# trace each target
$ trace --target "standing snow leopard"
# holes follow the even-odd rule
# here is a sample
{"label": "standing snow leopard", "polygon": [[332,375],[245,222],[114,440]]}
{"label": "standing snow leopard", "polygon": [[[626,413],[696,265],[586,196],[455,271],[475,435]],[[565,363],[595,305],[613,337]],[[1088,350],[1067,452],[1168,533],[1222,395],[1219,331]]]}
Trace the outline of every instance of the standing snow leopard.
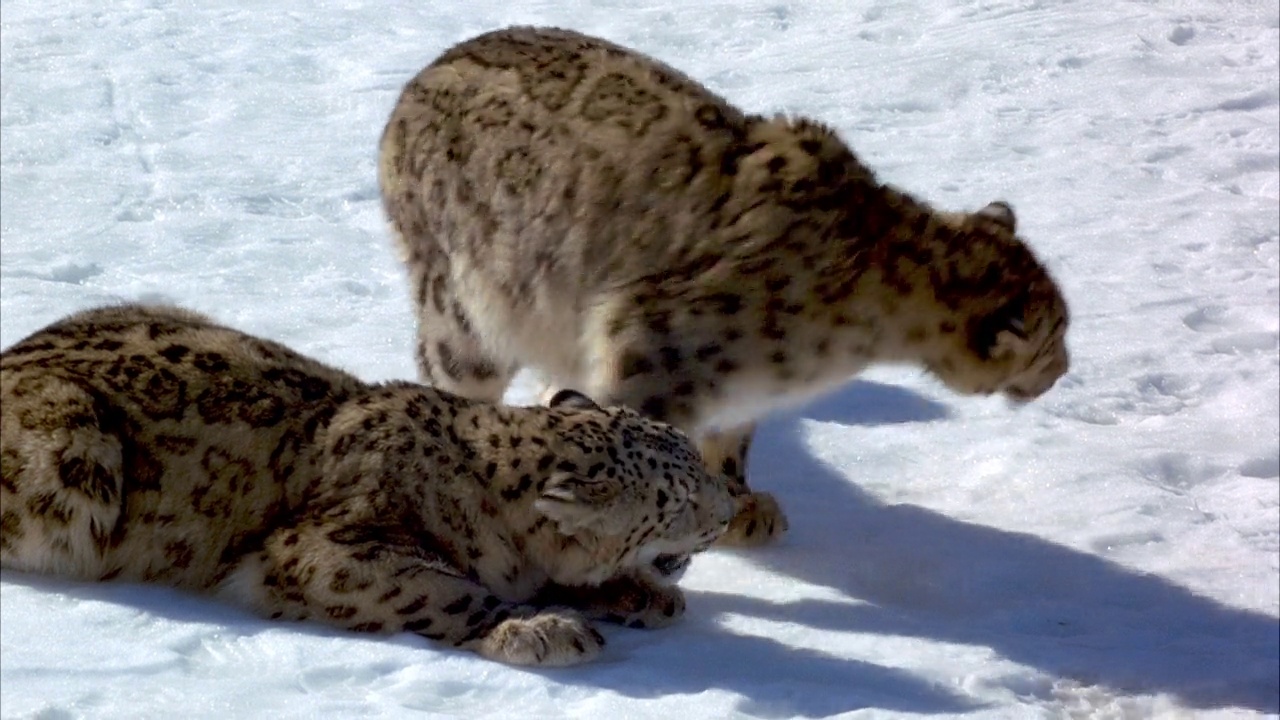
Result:
{"label": "standing snow leopard", "polygon": [[755,422],[763,414],[831,390],[874,362],[905,362],[924,367],[959,394],[1002,394],[1021,403],[1042,395],[1068,370],[1068,307],[1054,280],[1019,236],[1012,208],[997,201],[973,213],[940,211],[876,179],[833,130],[809,119],[747,115],[683,74],[638,52],[575,31],[521,27],[487,33],[453,46],[406,85],[381,138],[379,179],[386,212],[411,277],[419,326],[418,361],[422,380],[465,396],[497,401],[518,368],[535,368],[554,387],[580,387],[605,403],[625,404],[684,429],[697,439],[705,462],[729,476],[739,496],[739,511],[723,542],[751,545],[783,533],[787,522],[772,496],[747,491],[744,465]]}

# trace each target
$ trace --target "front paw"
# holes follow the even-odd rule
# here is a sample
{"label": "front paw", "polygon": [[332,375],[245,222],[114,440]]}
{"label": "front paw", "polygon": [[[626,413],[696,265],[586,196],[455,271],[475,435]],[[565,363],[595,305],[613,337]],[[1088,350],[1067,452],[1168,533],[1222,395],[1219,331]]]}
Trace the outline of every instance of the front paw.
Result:
{"label": "front paw", "polygon": [[574,613],[559,611],[544,611],[528,617],[506,619],[484,638],[479,647],[480,653],[488,658],[515,665],[558,667],[574,665],[590,661],[599,654],[605,643],[603,636],[585,619]]}
{"label": "front paw", "polygon": [[599,616],[602,620],[632,628],[651,629],[665,627],[675,623],[683,616],[686,606],[684,594],[678,587],[661,585],[634,578],[628,578],[612,581],[601,588],[603,592],[603,601]]}
{"label": "front paw", "polygon": [[727,530],[716,543],[723,546],[757,546],[773,542],[786,532],[789,526],[788,522],[776,499],[769,493],[754,492],[738,497],[739,507]]}

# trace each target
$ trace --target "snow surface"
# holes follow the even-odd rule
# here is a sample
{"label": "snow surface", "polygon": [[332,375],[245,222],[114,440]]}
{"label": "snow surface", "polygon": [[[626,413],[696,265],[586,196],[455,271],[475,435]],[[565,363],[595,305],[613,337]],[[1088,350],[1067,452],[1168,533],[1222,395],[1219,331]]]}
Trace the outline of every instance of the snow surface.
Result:
{"label": "snow surface", "polygon": [[[747,109],[808,114],[832,123],[885,178],[943,207],[968,210],[1002,197],[1018,208],[1022,232],[1058,275],[1073,309],[1073,371],[1040,401],[1015,413],[1000,401],[956,398],[914,369],[881,368],[811,406],[768,422],[753,453],[753,485],[779,494],[794,529],[776,548],[700,556],[686,578],[690,613],[680,627],[650,632],[605,628],[610,643],[598,664],[563,671],[513,670],[406,635],[378,638],[255,619],[234,608],[155,587],[79,584],[6,572],[0,575],[0,714],[6,718],[451,717],[655,718],[957,716],[1004,718],[1256,717],[1280,714],[1280,19],[1275,2],[1084,0],[488,0],[370,1],[5,0],[0,19],[0,251],[0,345],[7,346],[68,312],[120,299],[170,299],[376,380],[412,377],[410,298],[384,228],[375,182],[375,143],[402,83],[450,43],[513,22],[567,25],[637,47],[680,67]],[[533,382],[523,377],[510,399],[530,401]]]}

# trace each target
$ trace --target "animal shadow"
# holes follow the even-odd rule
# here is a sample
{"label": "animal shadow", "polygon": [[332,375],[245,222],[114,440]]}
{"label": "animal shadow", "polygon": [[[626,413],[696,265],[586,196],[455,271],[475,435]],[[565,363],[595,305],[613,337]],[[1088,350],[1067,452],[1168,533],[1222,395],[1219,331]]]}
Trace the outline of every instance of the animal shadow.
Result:
{"label": "animal shadow", "polygon": [[833,588],[862,605],[810,600],[781,604],[723,593],[692,593],[690,603],[721,612],[799,623],[828,630],[918,637],[991,648],[1007,659],[1064,678],[1126,692],[1168,692],[1190,707],[1202,709],[1236,706],[1267,713],[1280,713],[1280,619],[1269,614],[1230,607],[1166,580],[1035,536],[957,520],[915,505],[887,505],[859,487],[854,479],[814,457],[805,441],[805,419],[857,426],[936,421],[950,417],[947,408],[904,389],[857,381],[835,395],[762,424],[752,451],[753,485],[776,491],[791,520],[791,531],[780,546],[742,552],[742,556],[778,574]]}
{"label": "animal shadow", "polygon": [[[908,712],[959,713],[976,708],[975,704],[902,671],[790,647],[768,638],[726,634],[710,614],[694,608],[680,627],[669,631],[629,630],[601,623],[597,625],[609,638],[605,653],[594,663],[574,668],[505,670],[538,673],[551,682],[610,689],[637,700],[723,688],[745,697],[743,711],[758,717],[822,717],[871,706]],[[501,666],[468,653],[448,649],[406,632],[388,636],[353,634],[317,623],[265,620],[243,609],[208,597],[161,586],[118,582],[94,583],[5,570],[2,580],[82,603],[105,603],[170,621],[219,626],[218,641],[233,644],[262,633],[283,632],[293,635],[388,645],[421,654],[416,662],[440,661],[455,655],[454,662],[474,663],[479,676]],[[309,663],[303,673],[390,674],[406,666],[405,656],[393,655],[366,669],[339,666],[328,669]],[[106,662],[96,669],[77,668],[74,673],[112,679],[140,670]],[[180,655],[197,651],[198,645],[183,637],[165,648]],[[159,672],[173,665],[167,658],[143,669]],[[673,667],[672,658],[697,658],[696,662],[683,660]]]}
{"label": "animal shadow", "polygon": [[939,684],[898,669],[793,646],[773,638],[732,632],[719,624],[716,617],[721,598],[714,594],[690,593],[689,613],[678,626],[661,632],[603,628],[610,643],[600,661],[568,671],[542,671],[549,679],[609,691],[638,700],[693,696],[712,690],[726,690],[738,696],[736,710],[746,716],[764,718],[829,717],[872,708],[904,713],[957,715],[981,709],[982,705]]}
{"label": "animal shadow", "polygon": [[953,417],[948,406],[899,386],[869,381],[856,380],[833,392],[818,398],[779,419],[766,420],[765,426],[770,434],[775,433],[777,424],[793,423],[796,417],[817,421],[854,426],[887,425],[937,421]]}

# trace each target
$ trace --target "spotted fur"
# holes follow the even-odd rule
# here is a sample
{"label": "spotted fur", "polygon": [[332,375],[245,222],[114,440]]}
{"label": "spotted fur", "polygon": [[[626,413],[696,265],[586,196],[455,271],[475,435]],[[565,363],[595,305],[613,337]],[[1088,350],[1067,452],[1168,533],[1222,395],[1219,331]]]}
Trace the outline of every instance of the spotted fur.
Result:
{"label": "spotted fur", "polygon": [[690,555],[722,534],[734,511],[724,480],[705,472],[695,449],[681,432],[624,408],[602,408],[574,391],[562,391],[544,408],[501,407],[406,382],[371,385],[276,344],[229,329],[191,312],[165,307],[123,306],[84,311],[41,330],[0,354],[0,566],[89,580],[143,581],[215,593],[274,618],[313,619],[361,632],[413,632],[511,664],[567,665],[593,658],[604,643],[588,617],[647,628],[668,624],[684,611],[683,597],[672,581]]}
{"label": "spotted fur", "polygon": [[414,287],[420,339],[417,354],[422,380],[471,397],[497,401],[519,367],[536,368],[555,386],[574,387],[681,427],[697,439],[708,465],[729,475],[742,506],[726,541],[757,543],[784,531],[786,520],[771,496],[747,493],[745,464],[754,421],[771,410],[818,395],[846,381],[873,362],[911,363],[924,367],[960,394],[1002,393],[1023,402],[1045,393],[1068,369],[1066,304],[1053,279],[1017,234],[1014,212],[1000,201],[973,212],[942,212],[878,180],[832,129],[809,119],[748,115],[673,68],[622,46],[562,29],[514,28],[484,34],[448,49],[407,84],[386,125],[380,147],[380,183],[386,211]]}

